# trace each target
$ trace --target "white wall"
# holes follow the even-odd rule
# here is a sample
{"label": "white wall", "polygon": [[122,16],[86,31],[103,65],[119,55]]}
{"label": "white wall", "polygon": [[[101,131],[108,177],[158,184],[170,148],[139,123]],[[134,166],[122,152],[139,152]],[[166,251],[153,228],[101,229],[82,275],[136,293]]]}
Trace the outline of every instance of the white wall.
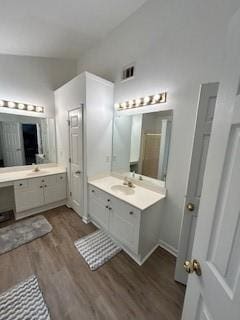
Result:
{"label": "white wall", "polygon": [[53,91],[64,83],[73,78],[76,74],[77,63],[73,60],[69,60],[49,58],[30,57],[9,55],[0,55],[0,99],[3,99],[24,102],[31,104],[42,105],[46,107],[46,115],[50,117],[54,117],[54,95]]}
{"label": "white wall", "polygon": [[[167,1],[157,0],[149,0],[146,4],[117,28],[103,41],[89,51],[79,61],[78,71],[87,70],[115,82],[115,101],[120,102],[131,98],[135,98],[168,90],[168,106],[173,109],[173,125],[167,181],[168,195],[165,208],[161,233],[161,241],[174,250],[177,250],[182,218],[183,206],[187,183],[195,122],[200,84],[219,80],[223,58],[224,41],[228,22],[235,11],[240,5],[239,0],[171,0]],[[122,67],[132,62],[136,63],[136,70],[135,79],[124,82],[120,81]]]}

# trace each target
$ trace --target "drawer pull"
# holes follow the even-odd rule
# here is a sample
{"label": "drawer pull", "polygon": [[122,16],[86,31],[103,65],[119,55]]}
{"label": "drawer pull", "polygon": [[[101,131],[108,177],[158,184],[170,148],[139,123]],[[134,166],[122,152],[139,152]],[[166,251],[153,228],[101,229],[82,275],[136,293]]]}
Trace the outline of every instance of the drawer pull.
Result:
{"label": "drawer pull", "polygon": [[92,190],[90,191],[93,193],[96,191]]}
{"label": "drawer pull", "polygon": [[108,202],[110,202],[110,199],[107,199]]}
{"label": "drawer pull", "polygon": [[130,211],[129,214],[132,215],[135,213],[132,211]]}
{"label": "drawer pull", "polygon": [[24,184],[20,183],[19,186],[22,186]]}
{"label": "drawer pull", "polygon": [[43,188],[43,186],[40,186],[40,188]]}
{"label": "drawer pull", "polygon": [[43,182],[45,182],[44,178],[42,181]]}
{"label": "drawer pull", "polygon": [[110,207],[106,206],[107,209]]}
{"label": "drawer pull", "polygon": [[44,185],[44,187],[47,187],[47,185]]}

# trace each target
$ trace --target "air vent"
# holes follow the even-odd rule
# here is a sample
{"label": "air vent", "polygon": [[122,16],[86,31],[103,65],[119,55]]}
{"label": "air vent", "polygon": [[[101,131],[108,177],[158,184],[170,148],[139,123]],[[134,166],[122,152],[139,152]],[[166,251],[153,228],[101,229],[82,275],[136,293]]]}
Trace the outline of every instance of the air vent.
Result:
{"label": "air vent", "polygon": [[133,65],[129,65],[131,66],[127,65],[129,66],[124,67],[122,73],[122,81],[130,79],[134,77],[135,66]]}

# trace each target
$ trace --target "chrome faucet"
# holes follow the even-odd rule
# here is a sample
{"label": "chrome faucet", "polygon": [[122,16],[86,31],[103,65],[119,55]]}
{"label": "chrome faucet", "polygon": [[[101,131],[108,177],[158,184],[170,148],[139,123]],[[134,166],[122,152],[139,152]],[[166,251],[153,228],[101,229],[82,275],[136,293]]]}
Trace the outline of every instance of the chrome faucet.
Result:
{"label": "chrome faucet", "polygon": [[128,177],[124,177],[124,181],[123,184],[129,186],[127,187],[134,188],[135,187],[133,183]]}

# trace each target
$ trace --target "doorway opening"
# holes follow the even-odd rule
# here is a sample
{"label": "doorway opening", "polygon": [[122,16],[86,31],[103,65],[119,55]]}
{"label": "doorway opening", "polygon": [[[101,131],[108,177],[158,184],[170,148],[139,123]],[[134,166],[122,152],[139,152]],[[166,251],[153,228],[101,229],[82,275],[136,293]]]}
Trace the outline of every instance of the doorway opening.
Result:
{"label": "doorway opening", "polygon": [[37,125],[35,124],[22,124],[23,141],[24,147],[25,159],[25,163],[26,165],[30,165],[34,163],[36,163],[36,154],[38,154],[38,142]]}

